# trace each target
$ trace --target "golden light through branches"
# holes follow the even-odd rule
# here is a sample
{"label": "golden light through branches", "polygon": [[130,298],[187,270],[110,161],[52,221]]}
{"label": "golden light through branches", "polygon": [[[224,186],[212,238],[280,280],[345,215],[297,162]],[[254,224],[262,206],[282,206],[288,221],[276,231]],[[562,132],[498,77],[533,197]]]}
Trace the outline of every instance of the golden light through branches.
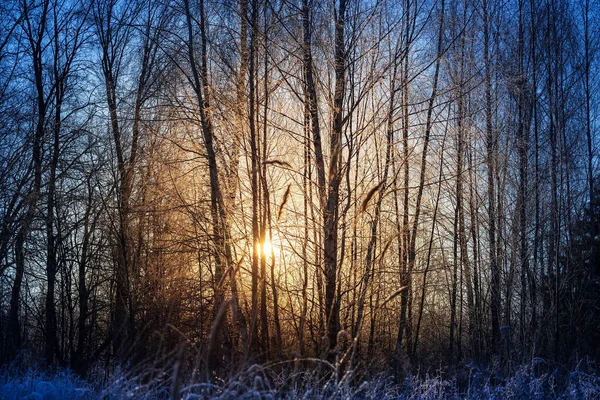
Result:
{"label": "golden light through branches", "polygon": [[258,249],[259,253],[261,257],[271,257],[272,255],[276,256],[279,254],[280,250],[278,246],[274,244],[267,238],[261,243],[257,243],[256,245]]}

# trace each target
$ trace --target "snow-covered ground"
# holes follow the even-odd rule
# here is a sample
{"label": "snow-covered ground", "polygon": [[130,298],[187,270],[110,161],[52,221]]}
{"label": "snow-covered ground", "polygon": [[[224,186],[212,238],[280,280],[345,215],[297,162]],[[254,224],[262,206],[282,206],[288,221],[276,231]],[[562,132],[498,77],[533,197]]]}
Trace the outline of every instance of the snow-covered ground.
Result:
{"label": "snow-covered ground", "polygon": [[420,379],[414,377],[406,379],[402,385],[393,384],[391,380],[380,377],[352,384],[344,377],[337,377],[337,384],[333,379],[321,380],[309,373],[277,374],[259,366],[254,366],[227,381],[217,381],[210,383],[178,382],[163,375],[160,383],[118,372],[102,383],[83,380],[67,370],[51,374],[32,369],[19,372],[4,370],[0,372],[0,400],[30,399],[57,400],[92,399],[168,399],[173,397],[183,399],[276,399],[280,398],[295,399],[486,399],[600,399],[600,380],[598,376],[575,371],[562,377],[562,386],[554,374],[543,374],[534,379],[526,368],[519,370],[513,377],[498,381],[492,386],[490,379],[473,369],[465,376],[446,380],[436,376],[430,376]]}
{"label": "snow-covered ground", "polygon": [[98,398],[98,393],[94,391],[89,383],[80,379],[74,374],[68,371],[62,371],[51,375],[41,372],[33,370],[29,370],[20,374],[12,372],[3,372],[0,379],[0,399],[5,400],[30,399],[56,400],[87,399],[94,399]]}

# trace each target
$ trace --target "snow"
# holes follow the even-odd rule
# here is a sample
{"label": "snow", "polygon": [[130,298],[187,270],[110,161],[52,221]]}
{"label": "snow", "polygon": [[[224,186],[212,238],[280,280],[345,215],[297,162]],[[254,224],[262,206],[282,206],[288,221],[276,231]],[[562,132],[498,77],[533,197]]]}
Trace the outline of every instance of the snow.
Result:
{"label": "snow", "polygon": [[[459,386],[459,376],[448,379],[433,375],[421,378],[409,377],[401,384],[394,384],[392,380],[381,376],[350,385],[347,380],[341,379],[346,383],[325,382],[310,378],[310,374],[299,374],[295,377],[275,375],[257,366],[253,366],[243,373],[227,381],[215,383],[189,383],[181,386],[180,398],[185,400],[200,399],[234,399],[238,398],[269,399],[285,398],[290,399],[394,399],[403,400],[466,399],[593,399],[600,398],[600,377],[575,371],[560,379],[555,372],[533,376],[530,368],[523,368],[516,371],[514,376],[503,379],[495,378],[499,383],[495,385],[490,384],[490,376],[472,367],[468,375],[468,384],[466,388]],[[0,400],[26,399],[30,400],[119,399],[170,399],[170,388],[147,385],[141,385],[139,379],[119,374],[103,385],[91,383],[83,380],[68,370],[61,371],[51,374],[35,370],[30,370],[19,372],[0,370]],[[564,380],[563,389],[559,389],[558,379]]]}
{"label": "snow", "polygon": [[19,399],[34,400],[57,400],[92,399],[97,398],[88,383],[80,379],[72,373],[68,371],[63,371],[53,374],[48,374],[34,370],[29,370],[21,374],[18,374],[5,372],[1,374],[0,381],[0,399],[5,400],[15,400]]}

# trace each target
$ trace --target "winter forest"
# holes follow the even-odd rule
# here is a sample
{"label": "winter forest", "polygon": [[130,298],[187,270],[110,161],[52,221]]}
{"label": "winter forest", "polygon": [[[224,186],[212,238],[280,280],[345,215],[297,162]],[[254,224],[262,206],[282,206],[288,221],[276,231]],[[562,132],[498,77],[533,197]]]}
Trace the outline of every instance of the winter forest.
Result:
{"label": "winter forest", "polygon": [[600,118],[600,3],[596,0],[7,0],[0,6],[0,399],[143,398],[152,399],[241,398],[585,398],[600,397],[600,168],[598,157]]}

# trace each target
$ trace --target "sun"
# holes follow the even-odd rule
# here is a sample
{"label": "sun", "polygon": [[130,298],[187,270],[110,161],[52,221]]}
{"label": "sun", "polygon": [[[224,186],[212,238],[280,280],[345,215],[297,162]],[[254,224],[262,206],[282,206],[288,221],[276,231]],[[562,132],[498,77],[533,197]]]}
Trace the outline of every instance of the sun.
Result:
{"label": "sun", "polygon": [[271,255],[272,251],[273,253],[274,248],[272,244],[269,240],[265,240],[265,241],[262,245],[262,249],[263,255]]}
{"label": "sun", "polygon": [[262,257],[269,257],[272,255],[277,255],[279,251],[278,247],[274,245],[273,244],[269,239],[265,239],[265,241],[259,244],[257,244],[257,247]]}

